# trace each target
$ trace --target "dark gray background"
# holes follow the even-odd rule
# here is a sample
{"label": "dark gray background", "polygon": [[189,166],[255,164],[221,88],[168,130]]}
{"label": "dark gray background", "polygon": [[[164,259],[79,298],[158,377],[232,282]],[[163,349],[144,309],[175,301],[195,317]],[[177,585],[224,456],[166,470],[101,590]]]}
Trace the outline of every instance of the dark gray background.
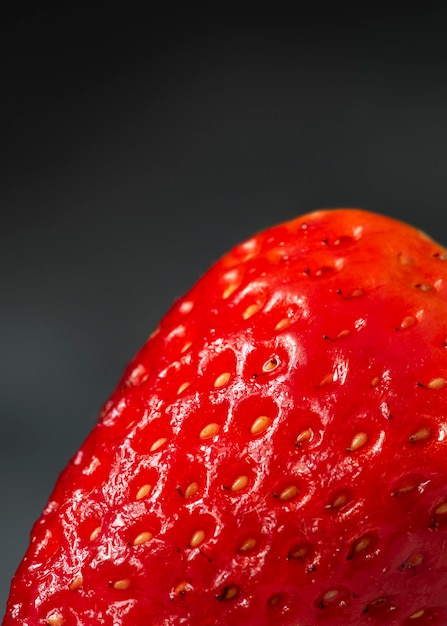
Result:
{"label": "dark gray background", "polygon": [[384,10],[364,2],[362,15],[335,4],[299,3],[301,13],[229,14],[217,3],[210,14],[191,14],[190,6],[169,16],[155,10],[146,17],[129,7],[113,14],[93,1],[86,12],[65,2],[57,12],[11,13],[0,22],[3,115],[1,119],[0,336],[1,347],[0,398],[0,615],[7,595],[10,579],[25,550],[31,525],[40,513],[57,476],[92,427],[101,404],[111,392],[123,368],[175,298],[187,290],[208,266],[235,243],[271,224],[317,208],[333,206],[359,206],[402,218],[425,230],[446,244],[447,148],[446,14],[439,3],[416,3]]}

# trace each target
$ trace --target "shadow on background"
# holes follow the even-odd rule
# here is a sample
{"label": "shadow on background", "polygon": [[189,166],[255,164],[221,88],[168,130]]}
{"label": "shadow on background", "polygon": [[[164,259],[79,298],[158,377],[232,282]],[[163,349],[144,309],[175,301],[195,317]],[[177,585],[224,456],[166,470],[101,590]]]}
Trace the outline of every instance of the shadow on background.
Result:
{"label": "shadow on background", "polygon": [[58,474],[90,430],[102,405],[128,361],[175,299],[188,289],[215,259],[255,231],[313,209],[336,206],[359,206],[404,219],[423,229],[446,245],[447,98],[445,34],[446,12],[437,3],[427,3],[363,15],[316,3],[298,15],[224,14],[195,15],[177,10],[174,17],[155,12],[146,17],[129,8],[115,14],[93,2],[88,11],[66,4],[56,12],[11,13],[1,20],[4,113],[1,145],[0,200],[2,223],[0,231],[1,279],[0,339],[2,348],[0,391],[2,435],[0,442],[0,615],[6,600],[10,580],[27,546],[29,530],[45,503]]}

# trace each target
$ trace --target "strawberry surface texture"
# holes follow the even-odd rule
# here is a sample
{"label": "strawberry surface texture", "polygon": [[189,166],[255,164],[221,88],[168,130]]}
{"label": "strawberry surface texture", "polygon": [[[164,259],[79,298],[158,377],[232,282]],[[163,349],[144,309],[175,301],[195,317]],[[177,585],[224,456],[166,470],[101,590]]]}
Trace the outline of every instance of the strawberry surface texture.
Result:
{"label": "strawberry surface texture", "polygon": [[45,509],[33,528],[29,547],[13,580],[3,626],[290,626],[447,625],[447,251],[419,230],[389,217],[357,209],[319,210],[266,230],[239,245],[213,265],[189,292],[176,302],[129,365],[112,397],[106,403],[92,432],[59,477]]}

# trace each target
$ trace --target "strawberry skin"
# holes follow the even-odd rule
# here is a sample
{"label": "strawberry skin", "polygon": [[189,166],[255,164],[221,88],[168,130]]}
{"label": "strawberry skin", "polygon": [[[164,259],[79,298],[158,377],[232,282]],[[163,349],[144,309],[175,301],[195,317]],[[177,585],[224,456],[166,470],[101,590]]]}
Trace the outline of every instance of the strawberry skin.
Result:
{"label": "strawberry skin", "polygon": [[447,625],[447,252],[423,233],[394,219],[360,210],[339,209],[314,212],[256,235],[219,260],[169,312],[127,368],[116,391],[104,407],[95,428],[59,478],[45,510],[33,528],[29,548],[13,580],[3,626],[181,626],[264,626]]}

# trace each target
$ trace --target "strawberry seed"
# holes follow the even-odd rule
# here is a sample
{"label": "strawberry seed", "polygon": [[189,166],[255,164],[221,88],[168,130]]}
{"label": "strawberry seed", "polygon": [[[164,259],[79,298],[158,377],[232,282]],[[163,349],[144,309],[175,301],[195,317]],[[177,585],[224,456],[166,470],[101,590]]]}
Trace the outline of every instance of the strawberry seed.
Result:
{"label": "strawberry seed", "polygon": [[353,542],[352,548],[347,558],[351,559],[357,554],[362,552],[367,549],[371,542],[371,538],[365,535],[359,538]]}
{"label": "strawberry seed", "polygon": [[354,436],[349,447],[347,448],[347,452],[351,452],[355,451],[359,449],[366,444],[368,438],[366,433],[362,432],[360,432],[355,435]]}
{"label": "strawberry seed", "polygon": [[193,482],[189,484],[185,490],[184,494],[184,498],[187,499],[193,497],[198,491],[199,487],[197,482]]}
{"label": "strawberry seed", "polygon": [[412,614],[409,619],[417,619],[421,617],[425,614],[425,610],[423,609],[421,610],[419,610]]}
{"label": "strawberry seed", "polygon": [[236,597],[239,593],[239,589],[240,588],[235,585],[228,585],[223,589],[222,593],[217,595],[216,598],[220,601],[225,601],[230,600]]}
{"label": "strawberry seed", "polygon": [[69,589],[72,591],[74,591],[78,589],[82,586],[83,582],[83,580],[82,576],[77,576],[76,579],[75,577],[71,583],[70,582]]}
{"label": "strawberry seed", "polygon": [[438,377],[433,379],[427,384],[428,389],[438,390],[444,388],[447,383],[446,379],[442,377]]}
{"label": "strawberry seed", "polygon": [[130,587],[131,581],[130,583],[130,579],[126,578],[124,579],[117,580],[114,584],[113,582],[113,588],[117,590],[126,590]]}
{"label": "strawberry seed", "polygon": [[427,427],[423,427],[410,436],[409,439],[411,443],[415,443],[421,441],[425,441],[431,436],[431,432],[429,428]]}
{"label": "strawberry seed", "polygon": [[318,387],[323,387],[333,382],[334,382],[334,375],[332,372],[327,374],[323,377],[318,385]]}
{"label": "strawberry seed", "polygon": [[166,437],[161,437],[154,442],[150,448],[149,452],[154,452],[161,448],[165,443],[166,443],[167,439]]}
{"label": "strawberry seed", "polygon": [[183,581],[177,585],[174,589],[174,594],[176,595],[180,595],[182,596],[189,591],[193,590],[193,586],[189,583],[185,581]]}
{"label": "strawberry seed", "polygon": [[144,498],[148,495],[151,490],[151,485],[149,484],[143,484],[138,490],[135,497],[136,500],[140,500]]}
{"label": "strawberry seed", "polygon": [[133,541],[133,545],[135,546],[140,545],[149,541],[153,536],[151,532],[145,531],[137,535]]}
{"label": "strawberry seed", "polygon": [[223,290],[222,297],[223,299],[227,299],[235,292],[238,287],[238,285],[236,284],[231,284],[229,285],[228,285],[224,291]]}
{"label": "strawberry seed", "polygon": [[259,311],[261,307],[257,304],[253,304],[248,306],[245,310],[242,315],[243,319],[246,320],[250,318],[254,315]]}
{"label": "strawberry seed", "polygon": [[177,391],[177,395],[180,395],[185,389],[189,387],[190,383],[188,382],[183,382],[179,387]]}
{"label": "strawberry seed", "polygon": [[227,299],[237,290],[240,285],[242,278],[237,270],[229,270],[224,277],[228,283],[224,290],[222,294],[222,299]]}
{"label": "strawberry seed", "polygon": [[447,514],[447,502],[444,502],[436,508],[435,513],[437,515],[443,515]]}
{"label": "strawberry seed", "polygon": [[253,537],[251,537],[247,539],[239,546],[238,551],[240,553],[246,553],[250,552],[254,550],[257,544],[257,540]]}
{"label": "strawberry seed", "polygon": [[242,490],[246,488],[249,482],[249,479],[247,475],[242,475],[237,477],[231,486],[230,490],[234,492]]}
{"label": "strawberry seed", "polygon": [[271,356],[267,361],[265,361],[262,367],[262,371],[266,373],[268,373],[274,371],[278,367],[280,363],[279,359],[275,356]]}
{"label": "strawberry seed", "polygon": [[302,560],[309,556],[311,552],[311,546],[308,544],[298,544],[290,549],[288,553],[287,560]]}
{"label": "strawberry seed", "polygon": [[295,485],[290,485],[283,489],[282,492],[277,497],[282,501],[289,501],[296,497],[298,495],[299,491],[297,486]]}
{"label": "strawberry seed", "polygon": [[94,541],[99,535],[101,528],[102,527],[98,526],[91,532],[90,537],[89,536],[90,541]]}
{"label": "strawberry seed", "polygon": [[301,431],[297,437],[295,443],[296,446],[299,447],[303,444],[311,440],[313,433],[311,429],[306,429],[302,431]]}
{"label": "strawberry seed", "polygon": [[402,321],[400,325],[401,328],[404,329],[408,328],[412,326],[416,323],[416,319],[412,316],[406,316]]}
{"label": "strawberry seed", "polygon": [[348,496],[346,492],[342,492],[335,497],[334,500],[325,506],[326,509],[336,509],[340,508],[346,504],[348,500]]}
{"label": "strawberry seed", "polygon": [[189,547],[194,548],[200,545],[204,541],[206,536],[205,531],[201,530],[197,530],[192,536],[189,542]]}
{"label": "strawberry seed", "polygon": [[291,322],[289,318],[285,317],[287,318],[282,318],[276,325],[274,328],[274,330],[279,331],[284,329],[289,326]]}
{"label": "strawberry seed", "polygon": [[259,434],[263,432],[267,429],[271,422],[270,418],[266,416],[258,416],[252,424],[250,430],[253,435],[255,435]]}
{"label": "strawberry seed", "polygon": [[413,569],[419,566],[423,563],[424,559],[424,556],[420,553],[416,553],[412,555],[402,564],[401,569]]}
{"label": "strawberry seed", "polygon": [[214,382],[214,386],[215,388],[219,388],[225,385],[229,380],[231,376],[231,372],[224,372],[217,377]]}
{"label": "strawberry seed", "polygon": [[334,601],[339,595],[339,591],[335,589],[333,589],[328,591],[323,595],[322,599],[322,603],[330,603]]}
{"label": "strawberry seed", "polygon": [[63,617],[60,613],[54,613],[49,616],[48,617],[46,621],[48,626],[62,626],[65,622],[64,618]]}
{"label": "strawberry seed", "polygon": [[183,346],[180,351],[181,354],[185,353],[191,346],[192,345],[192,341],[187,341]]}
{"label": "strawberry seed", "polygon": [[209,423],[202,429],[199,435],[200,440],[201,439],[206,439],[214,437],[219,431],[219,425],[216,423]]}

